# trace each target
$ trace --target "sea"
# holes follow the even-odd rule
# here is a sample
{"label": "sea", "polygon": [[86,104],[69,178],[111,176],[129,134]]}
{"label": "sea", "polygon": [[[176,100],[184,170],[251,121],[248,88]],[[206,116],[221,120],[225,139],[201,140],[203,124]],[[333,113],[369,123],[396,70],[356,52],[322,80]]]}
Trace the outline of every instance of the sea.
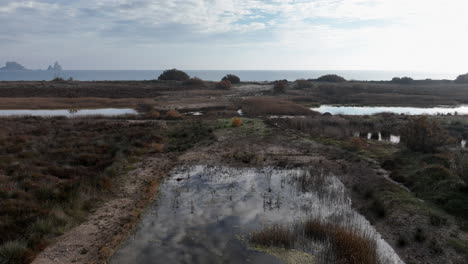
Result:
{"label": "sea", "polygon": [[[257,81],[255,82],[282,80],[285,79],[292,81],[299,79],[310,79],[317,78],[326,74],[337,74],[349,80],[376,81],[381,81],[390,80],[394,77],[410,77],[414,79],[429,79],[440,80],[445,79],[452,80],[456,78],[458,74],[454,73],[407,72],[401,71],[375,71],[351,70],[347,71],[331,70],[267,70],[183,70],[192,77],[197,77],[209,81],[217,81],[227,74],[234,74],[240,77],[241,81]],[[42,70],[12,71],[4,71],[0,70],[0,81],[48,81],[58,77],[66,79],[72,78],[81,81],[112,81],[135,80],[155,80],[164,70],[65,70],[58,72]]]}

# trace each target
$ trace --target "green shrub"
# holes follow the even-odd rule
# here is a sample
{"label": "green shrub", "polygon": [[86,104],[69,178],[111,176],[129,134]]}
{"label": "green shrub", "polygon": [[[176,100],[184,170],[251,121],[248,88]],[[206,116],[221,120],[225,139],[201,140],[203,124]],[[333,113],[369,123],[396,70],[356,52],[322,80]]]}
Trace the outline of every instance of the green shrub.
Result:
{"label": "green shrub", "polygon": [[170,80],[181,81],[185,81],[189,80],[189,75],[186,73],[182,71],[175,69],[171,69],[169,70],[165,70],[158,78],[158,80]]}
{"label": "green shrub", "polygon": [[426,193],[432,197],[436,197],[437,193],[447,193],[454,190],[458,188],[460,183],[458,178],[452,174],[450,170],[439,165],[433,165],[424,168],[416,172],[411,178],[409,182],[413,189],[420,193]]}
{"label": "green shrub", "polygon": [[230,81],[231,84],[236,84],[240,83],[240,78],[238,76],[231,74],[229,74],[225,76],[222,79],[222,81]]}
{"label": "green shrub", "polygon": [[320,77],[315,80],[321,82],[326,82],[339,83],[346,82],[346,79],[342,77],[335,74],[328,74],[330,75],[325,75]]}
{"label": "green shrub", "polygon": [[429,118],[425,116],[422,116],[411,119],[401,130],[401,138],[403,142],[410,150],[421,152],[434,152],[440,147],[448,143],[449,141],[449,137],[447,131],[442,128],[439,123],[435,120],[429,120]]}

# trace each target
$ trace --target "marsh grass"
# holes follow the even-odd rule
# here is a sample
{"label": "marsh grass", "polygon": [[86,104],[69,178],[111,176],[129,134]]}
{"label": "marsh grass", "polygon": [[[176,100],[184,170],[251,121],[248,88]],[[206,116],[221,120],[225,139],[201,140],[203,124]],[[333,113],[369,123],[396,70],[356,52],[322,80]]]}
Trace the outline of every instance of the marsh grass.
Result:
{"label": "marsh grass", "polygon": [[249,239],[250,243],[258,246],[275,247],[279,247],[287,249],[293,248],[301,243],[305,243],[301,236],[305,238],[313,241],[323,246],[317,257],[320,264],[337,264],[341,263],[354,264],[378,264],[379,262],[377,251],[377,244],[374,237],[364,231],[359,231],[351,226],[345,227],[331,223],[326,223],[318,219],[310,219],[302,224],[288,227],[281,225],[274,225],[252,233]]}
{"label": "marsh grass", "polygon": [[248,98],[241,101],[240,105],[244,113],[250,116],[275,115],[312,115],[317,114],[306,107],[289,101],[281,100],[270,98]]}
{"label": "marsh grass", "polygon": [[258,245],[270,247],[282,247],[288,249],[294,247],[295,238],[293,232],[287,227],[280,225],[273,225],[273,226],[265,228],[261,230],[252,233],[250,239],[251,243]]}

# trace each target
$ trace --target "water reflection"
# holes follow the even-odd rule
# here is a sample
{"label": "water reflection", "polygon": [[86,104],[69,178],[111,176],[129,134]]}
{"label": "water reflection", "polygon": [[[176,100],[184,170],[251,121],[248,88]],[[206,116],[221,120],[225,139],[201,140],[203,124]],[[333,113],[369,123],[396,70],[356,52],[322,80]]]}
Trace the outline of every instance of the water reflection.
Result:
{"label": "water reflection", "polygon": [[468,114],[468,106],[464,105],[452,108],[448,107],[419,108],[415,107],[394,107],[372,106],[340,106],[326,105],[322,105],[317,108],[311,108],[311,110],[316,111],[322,113],[330,113],[334,115],[340,114],[347,115],[371,115],[385,112],[390,113],[412,115],[433,115],[442,114],[461,115]]}
{"label": "water reflection", "polygon": [[386,132],[383,136],[382,132],[378,132],[370,133],[372,132],[366,133],[358,132],[354,132],[353,135],[353,137],[359,137],[364,138],[368,140],[372,140],[383,141],[389,142],[395,144],[399,144],[401,140],[401,136],[397,135],[390,134],[386,134]]}
{"label": "water reflection", "polygon": [[[283,224],[290,225],[309,218],[332,219],[342,218],[345,223],[352,222],[354,226],[371,230],[378,241],[380,255],[391,263],[401,263],[398,257],[387,243],[381,239],[367,220],[352,209],[350,200],[343,185],[336,177],[330,176],[320,178],[320,183],[308,180],[317,178],[304,178],[305,172],[299,169],[293,170],[279,170],[271,168],[255,169],[239,169],[223,167],[196,166],[177,168],[160,188],[160,194],[156,202],[143,218],[137,231],[112,259],[112,263],[154,263],[156,259],[158,263],[281,263],[275,257],[249,249],[245,238],[253,231],[275,224]],[[302,248],[300,250],[314,252],[309,248]]]}
{"label": "water reflection", "polygon": [[111,116],[115,116],[129,114],[138,114],[134,109],[126,108],[103,108],[101,109],[67,109],[45,110],[0,110],[0,116],[40,116],[44,117],[61,116],[71,117],[78,116],[90,116],[94,115]]}

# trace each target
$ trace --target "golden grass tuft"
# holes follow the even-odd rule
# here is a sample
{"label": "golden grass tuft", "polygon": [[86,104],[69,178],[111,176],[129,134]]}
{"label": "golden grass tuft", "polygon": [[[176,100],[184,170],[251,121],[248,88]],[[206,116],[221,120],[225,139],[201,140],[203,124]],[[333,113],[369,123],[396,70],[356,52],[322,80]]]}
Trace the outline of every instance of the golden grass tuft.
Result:
{"label": "golden grass tuft", "polygon": [[231,123],[232,127],[238,127],[242,126],[243,122],[241,121],[243,120],[237,117],[236,117],[232,119]]}
{"label": "golden grass tuft", "polygon": [[145,117],[148,118],[152,119],[156,119],[160,118],[161,114],[160,116],[160,112],[154,110],[152,111],[151,111],[145,114]]}
{"label": "golden grass tuft", "polygon": [[337,262],[334,263],[361,264],[378,264],[377,247],[375,240],[365,233],[351,228],[347,228],[332,224],[327,224],[315,219],[307,221],[304,225],[304,232],[305,236],[321,242],[329,241],[329,248]]}
{"label": "golden grass tuft", "polygon": [[167,111],[165,116],[167,120],[168,119],[170,120],[181,119],[182,117],[182,116],[178,111],[174,110],[170,110],[168,111]]}
{"label": "golden grass tuft", "polygon": [[274,225],[259,231],[257,231],[251,234],[250,240],[253,244],[270,247],[276,247],[291,248],[293,247],[295,238],[293,233],[286,227],[279,225]]}

